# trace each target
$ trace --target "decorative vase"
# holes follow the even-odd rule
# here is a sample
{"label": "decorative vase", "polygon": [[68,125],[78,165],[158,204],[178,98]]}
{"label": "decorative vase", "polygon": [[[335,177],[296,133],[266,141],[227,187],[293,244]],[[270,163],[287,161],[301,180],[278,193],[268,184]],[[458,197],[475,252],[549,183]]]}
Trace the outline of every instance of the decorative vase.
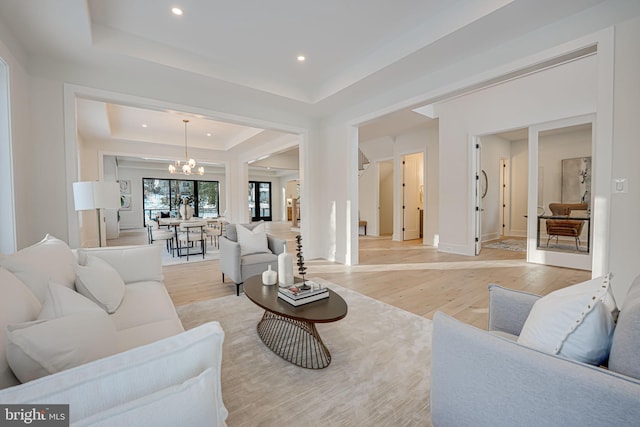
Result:
{"label": "decorative vase", "polygon": [[189,205],[181,205],[179,209],[179,211],[180,217],[184,220],[190,220],[193,215],[193,209],[194,208]]}
{"label": "decorative vase", "polygon": [[284,251],[278,255],[278,276],[279,286],[284,287],[293,285],[294,281],[293,276],[293,256],[287,252],[286,243],[284,246]]}
{"label": "decorative vase", "polygon": [[277,273],[271,269],[271,265],[268,265],[268,270],[262,273],[262,280],[264,285],[273,285],[277,283]]}

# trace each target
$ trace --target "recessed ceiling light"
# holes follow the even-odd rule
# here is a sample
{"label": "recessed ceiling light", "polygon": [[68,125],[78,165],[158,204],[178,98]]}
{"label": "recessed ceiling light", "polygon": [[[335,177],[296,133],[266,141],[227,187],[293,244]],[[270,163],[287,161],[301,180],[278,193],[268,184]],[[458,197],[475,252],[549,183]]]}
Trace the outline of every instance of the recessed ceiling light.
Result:
{"label": "recessed ceiling light", "polygon": [[304,62],[306,59],[307,58],[303,55],[299,55],[297,58],[298,61],[300,62]]}
{"label": "recessed ceiling light", "polygon": [[143,129],[144,128],[147,128],[149,126],[146,124],[142,124]]}
{"label": "recessed ceiling light", "polygon": [[213,134],[210,133],[206,133],[206,136],[209,137]]}
{"label": "recessed ceiling light", "polygon": [[183,14],[183,13],[182,9],[178,8],[179,7],[175,7],[171,9],[172,13],[179,16]]}

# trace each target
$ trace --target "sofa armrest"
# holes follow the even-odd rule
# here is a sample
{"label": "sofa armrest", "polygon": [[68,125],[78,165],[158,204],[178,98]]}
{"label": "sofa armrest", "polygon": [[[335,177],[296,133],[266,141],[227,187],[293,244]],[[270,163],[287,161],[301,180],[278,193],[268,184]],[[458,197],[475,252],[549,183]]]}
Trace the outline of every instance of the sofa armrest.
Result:
{"label": "sofa armrest", "polygon": [[271,251],[275,254],[278,255],[284,252],[284,248],[286,244],[286,240],[277,238],[271,235],[267,234],[268,246]]}
{"label": "sofa armrest", "polygon": [[[185,420],[194,419],[187,411],[193,411],[195,406],[210,415],[212,406],[217,418],[210,425],[223,426],[228,413],[222,401],[220,374],[224,333],[218,322],[210,322],[193,329],[165,339],[83,365],[0,391],[0,401],[4,404],[70,404],[70,422],[82,424],[86,419],[102,412],[111,411],[122,406],[130,406],[132,402],[141,401],[192,380],[207,371],[208,375],[214,374],[214,388],[208,397],[189,405],[184,414],[175,414]],[[158,419],[153,413],[141,414],[156,426],[178,425],[167,419]]]}
{"label": "sofa armrest", "polygon": [[489,317],[488,330],[506,332],[512,335],[519,336],[523,326],[530,312],[533,305],[541,296],[529,293],[505,288],[495,284],[489,284]]}
{"label": "sofa armrest", "polygon": [[434,317],[433,326],[431,381],[431,407],[433,424],[438,427],[457,426],[561,426],[566,427],[592,425],[635,425],[640,417],[640,381],[600,368],[540,352],[521,345],[513,341],[460,322],[438,311]]}
{"label": "sofa armrest", "polygon": [[229,239],[223,236],[220,236],[219,241],[220,267],[222,274],[229,276],[230,279],[236,283],[242,283],[241,266],[241,251],[240,244]]}
{"label": "sofa armrest", "polygon": [[83,264],[87,254],[99,257],[111,265],[120,275],[125,283],[129,283],[147,281],[163,282],[162,263],[162,253],[163,247],[159,245],[142,245],[138,246],[119,246],[100,248],[84,248],[78,250],[78,259],[80,264]]}

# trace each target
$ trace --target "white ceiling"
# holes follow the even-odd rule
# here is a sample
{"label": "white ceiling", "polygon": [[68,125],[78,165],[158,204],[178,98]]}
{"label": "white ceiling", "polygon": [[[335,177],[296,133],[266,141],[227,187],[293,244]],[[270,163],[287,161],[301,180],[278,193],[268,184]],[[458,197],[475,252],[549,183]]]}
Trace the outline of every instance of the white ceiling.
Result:
{"label": "white ceiling", "polygon": [[[325,0],[321,1],[287,0],[251,1],[189,0],[1,0],[0,16],[29,54],[56,57],[81,63],[103,63],[129,57],[205,76],[311,104],[319,102],[354,85],[366,88],[375,83],[365,81],[378,73],[387,76],[389,85],[397,85],[445,66],[462,57],[474,54],[593,6],[603,0],[399,0]],[[179,6],[185,11],[181,17],[170,13],[173,6]],[[302,64],[295,59],[301,53],[308,59]]]}
{"label": "white ceiling", "polygon": [[[593,6],[603,0],[351,0],[246,0],[240,1],[196,0],[1,0],[0,19],[9,29],[28,57],[41,57],[107,69],[115,64],[135,64],[140,62],[183,72],[184,78],[206,78],[233,91],[246,90],[272,98],[274,105],[284,103],[312,114],[345,108],[492,48]],[[279,138],[278,132],[265,134],[262,130],[169,111],[151,111],[81,100],[79,104],[80,134],[96,137],[181,145],[184,138],[183,117],[189,118],[189,146],[226,150],[244,142]],[[364,126],[359,133],[368,139],[399,131],[402,126],[414,127],[430,120],[410,111],[404,111]],[[170,13],[173,6],[179,6],[185,11],[181,17]],[[301,53],[308,59],[301,63],[295,59]]]}
{"label": "white ceiling", "polygon": [[[263,129],[217,121],[203,117],[176,111],[158,111],[107,103],[99,101],[78,98],[77,103],[79,133],[84,139],[95,138],[106,140],[113,139],[132,141],[147,142],[166,145],[184,145],[185,135],[185,125],[183,120],[189,120],[186,126],[188,147],[226,151],[242,143],[263,132]],[[273,133],[272,138],[277,137],[281,133]]]}

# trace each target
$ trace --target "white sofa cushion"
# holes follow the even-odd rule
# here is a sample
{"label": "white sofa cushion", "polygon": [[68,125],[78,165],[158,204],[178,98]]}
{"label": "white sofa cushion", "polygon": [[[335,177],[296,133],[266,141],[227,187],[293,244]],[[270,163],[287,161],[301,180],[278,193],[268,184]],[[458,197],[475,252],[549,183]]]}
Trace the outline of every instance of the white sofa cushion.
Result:
{"label": "white sofa cushion", "polygon": [[23,383],[117,353],[117,340],[115,328],[108,314],[88,299],[63,286],[52,284],[46,294],[42,312],[37,321],[9,325],[7,329],[7,360],[14,374]]}
{"label": "white sofa cushion", "polygon": [[124,297],[122,303],[116,312],[110,315],[118,334],[118,347],[122,351],[138,346],[150,343],[156,340],[180,333],[184,330],[166,289],[162,283],[156,282],[139,282],[126,285]]}
{"label": "white sofa cushion", "polygon": [[93,255],[102,259],[116,269],[125,284],[146,281],[154,281],[163,282],[162,265],[162,246],[158,245],[144,245],[135,247],[130,246],[86,249],[78,249],[78,257],[80,265],[86,265],[86,260],[88,255]]}
{"label": "white sofa cushion", "polygon": [[264,223],[260,223],[251,230],[242,225],[237,225],[236,228],[238,243],[240,244],[241,252],[241,256],[257,253],[270,253]]}
{"label": "white sofa cushion", "polygon": [[[215,396],[215,383],[217,376],[212,368],[208,368],[199,375],[180,384],[171,386],[146,396],[106,410],[73,424],[78,427],[87,426],[99,427],[126,426],[136,427],[143,426],[217,426],[217,420],[220,409],[211,403],[216,401]],[[148,414],[154,414],[151,419]]]}
{"label": "white sofa cushion", "polygon": [[23,249],[2,259],[2,266],[14,274],[30,289],[40,302],[44,301],[44,297],[50,280],[72,289],[75,284],[75,271],[76,259],[72,251],[65,242],[47,234],[43,240],[29,247]]}
{"label": "white sofa cushion", "polygon": [[0,268],[0,390],[20,383],[9,367],[6,356],[6,327],[10,324],[31,321],[37,317],[41,309],[41,304],[26,286],[15,276],[4,268]]}
{"label": "white sofa cushion", "polygon": [[597,365],[603,363],[607,358],[610,350],[612,337],[615,325],[614,321],[615,303],[610,293],[609,274],[552,292],[536,301],[529,314],[518,339],[519,343],[547,353],[559,355],[574,360]]}
{"label": "white sofa cushion", "polygon": [[117,271],[108,263],[100,258],[89,254],[86,259],[86,264],[76,266],[76,288],[79,293],[88,298],[94,302],[108,313],[113,313],[117,310],[121,303],[125,292],[125,284]]}

